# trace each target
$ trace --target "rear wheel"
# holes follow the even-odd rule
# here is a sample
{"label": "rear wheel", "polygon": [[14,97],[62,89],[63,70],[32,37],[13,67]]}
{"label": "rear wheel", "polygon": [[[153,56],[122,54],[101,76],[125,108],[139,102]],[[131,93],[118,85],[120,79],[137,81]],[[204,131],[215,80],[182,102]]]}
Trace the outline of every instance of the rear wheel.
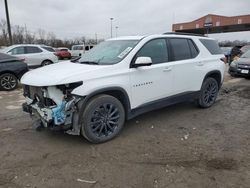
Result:
{"label": "rear wheel", "polygon": [[42,66],[44,66],[52,64],[52,61],[48,60],[44,60],[41,65]]}
{"label": "rear wheel", "polygon": [[215,102],[218,94],[219,87],[217,81],[213,78],[209,77],[203,82],[200,95],[198,101],[199,106],[203,108],[207,108],[212,106]]}
{"label": "rear wheel", "polygon": [[88,140],[93,143],[100,143],[105,142],[112,139],[113,138],[118,135],[123,127],[125,119],[125,112],[123,106],[119,100],[112,96],[108,95],[98,95],[89,101],[82,115],[81,120],[81,127],[83,136]]}
{"label": "rear wheel", "polygon": [[4,73],[6,74],[2,74],[0,77],[0,88],[1,90],[10,91],[16,89],[18,85],[18,81],[15,75],[10,73]]}

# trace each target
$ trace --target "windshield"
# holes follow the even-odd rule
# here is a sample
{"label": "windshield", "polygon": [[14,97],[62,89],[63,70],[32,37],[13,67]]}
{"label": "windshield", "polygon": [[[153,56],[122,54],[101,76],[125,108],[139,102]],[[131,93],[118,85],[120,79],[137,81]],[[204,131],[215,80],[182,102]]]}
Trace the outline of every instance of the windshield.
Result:
{"label": "windshield", "polygon": [[78,61],[78,62],[82,63],[86,62],[86,63],[90,62],[94,62],[101,65],[115,64],[121,61],[136,45],[139,41],[137,40],[109,40],[111,41],[106,41],[101,43],[89,51],[84,54]]}
{"label": "windshield", "polygon": [[247,51],[243,54],[242,54],[241,58],[250,58],[250,50]]}

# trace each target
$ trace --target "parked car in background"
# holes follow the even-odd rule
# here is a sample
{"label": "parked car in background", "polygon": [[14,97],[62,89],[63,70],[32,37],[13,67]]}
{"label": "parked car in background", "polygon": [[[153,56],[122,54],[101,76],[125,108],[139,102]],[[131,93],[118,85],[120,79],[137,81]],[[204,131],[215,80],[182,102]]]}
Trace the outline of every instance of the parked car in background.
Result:
{"label": "parked car in background", "polygon": [[72,57],[76,57],[80,56],[84,53],[85,47],[85,45],[83,44],[79,45],[73,45],[70,52]]}
{"label": "parked car in background", "polygon": [[81,44],[83,45],[73,45],[71,51],[70,50],[72,57],[82,56],[85,52],[86,52],[92,49],[95,45],[85,45]]}
{"label": "parked car in background", "polygon": [[206,37],[171,33],[173,34],[153,35],[144,37],[140,36],[113,38],[101,43],[80,58],[41,68],[26,73],[22,78],[21,82],[24,86],[24,95],[27,101],[23,105],[23,110],[33,116],[35,116],[35,126],[38,127],[44,126],[53,130],[63,130],[72,135],[82,135],[91,142],[96,143],[101,143],[112,139],[120,133],[124,125],[125,121],[146,112],[171,105],[180,102],[192,100],[196,101],[201,108],[209,108],[215,103],[218,93],[223,81],[225,68],[224,57],[216,41]]}
{"label": "parked car in background", "polygon": [[18,57],[12,56],[4,53],[0,53],[0,90],[10,91],[15,89],[18,85],[18,80],[20,80],[23,74],[27,72],[28,71],[28,67],[26,63],[23,62],[23,59],[19,59]]}
{"label": "parked car in background", "polygon": [[246,51],[243,55],[242,53],[241,57],[233,61],[230,65],[229,70],[229,74],[232,76],[237,76],[250,77],[250,50]]}
{"label": "parked car in background", "polygon": [[58,62],[58,58],[54,53],[54,49],[51,47],[43,45],[23,44],[19,44],[21,45],[13,45],[6,48],[2,50],[2,52],[19,57],[19,58],[24,59],[24,62],[30,67],[34,67],[43,66],[51,64],[56,63]]}
{"label": "parked car in background", "polygon": [[71,53],[70,53],[68,48],[60,47],[61,48],[57,48],[55,51],[55,55],[60,59],[71,59]]}
{"label": "parked car in background", "polygon": [[246,45],[244,46],[240,49],[242,54],[249,50],[250,50],[250,45]]}

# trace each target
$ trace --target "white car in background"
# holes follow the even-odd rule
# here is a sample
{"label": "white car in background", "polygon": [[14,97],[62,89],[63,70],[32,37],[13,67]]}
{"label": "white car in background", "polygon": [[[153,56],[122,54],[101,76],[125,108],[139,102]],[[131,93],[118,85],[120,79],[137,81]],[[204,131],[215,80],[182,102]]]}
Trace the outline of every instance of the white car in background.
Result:
{"label": "white car in background", "polygon": [[81,56],[87,51],[88,51],[94,47],[96,45],[86,45],[82,44],[80,45],[73,45],[70,51],[72,57],[76,57]]}
{"label": "white car in background", "polygon": [[76,57],[81,56],[84,52],[85,47],[84,44],[80,44],[82,45],[74,45],[71,47],[70,54],[71,52],[72,57]]}
{"label": "white car in background", "polygon": [[59,62],[58,61],[58,57],[53,53],[55,52],[53,48],[48,46],[42,45],[25,44],[21,44],[19,45],[13,45],[3,49],[2,52],[19,57],[20,59],[24,59],[24,62],[30,67],[34,67],[43,66],[55,63]]}

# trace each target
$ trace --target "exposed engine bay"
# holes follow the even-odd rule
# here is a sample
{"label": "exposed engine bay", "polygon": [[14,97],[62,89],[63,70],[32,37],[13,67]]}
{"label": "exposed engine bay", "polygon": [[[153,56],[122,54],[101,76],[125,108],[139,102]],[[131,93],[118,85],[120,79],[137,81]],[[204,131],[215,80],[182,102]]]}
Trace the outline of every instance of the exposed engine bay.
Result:
{"label": "exposed engine bay", "polygon": [[34,127],[38,127],[41,126],[53,129],[54,130],[62,130],[66,131],[70,134],[80,135],[80,130],[78,121],[79,113],[79,107],[78,103],[80,102],[82,98],[78,96],[71,95],[71,91],[75,88],[82,84],[82,83],[75,83],[63,85],[56,86],[40,87],[29,86],[25,85],[24,88],[24,94],[26,101],[23,105],[23,110],[29,113],[34,121]]}

